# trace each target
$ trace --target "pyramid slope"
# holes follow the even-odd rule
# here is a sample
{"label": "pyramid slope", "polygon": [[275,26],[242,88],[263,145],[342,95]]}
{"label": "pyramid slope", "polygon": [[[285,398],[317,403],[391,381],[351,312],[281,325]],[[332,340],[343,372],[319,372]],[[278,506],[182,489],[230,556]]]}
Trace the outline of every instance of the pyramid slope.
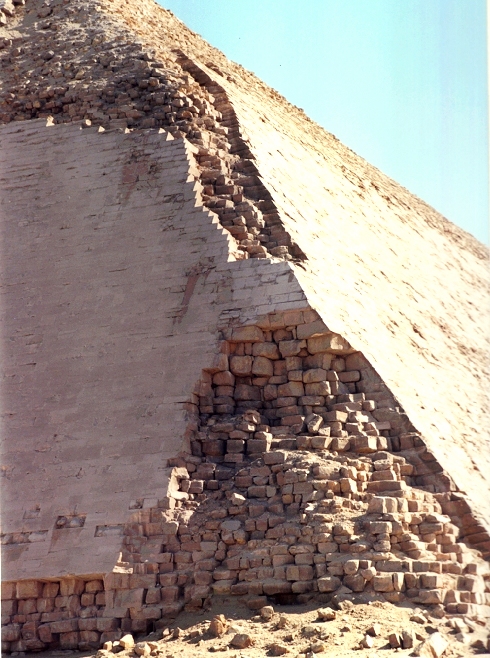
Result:
{"label": "pyramid slope", "polygon": [[[229,62],[225,56],[185,27],[173,14],[149,0],[137,4],[115,0],[48,4],[34,0],[18,10],[4,29],[3,82],[0,92],[0,120],[7,121],[54,115],[57,123],[90,117],[95,124],[109,121],[112,128],[119,122],[97,99],[98,92],[109,103],[116,77],[123,83],[151,61],[168,88],[186,93],[198,81],[216,107],[225,111],[212,113],[211,129],[225,138],[217,144],[217,158],[224,158],[227,130],[233,131],[232,151],[244,153],[255,166],[255,185],[260,185],[283,231],[283,241],[313,306],[320,310],[329,328],[343,335],[371,361],[458,487],[467,493],[476,512],[490,522],[487,504],[489,492],[488,403],[489,282],[488,249],[359,157],[241,66]],[[154,106],[132,103],[129,94],[124,123],[137,128],[162,125]],[[185,118],[173,126],[184,131]]]}
{"label": "pyramid slope", "polygon": [[355,154],[243,68],[230,62],[153,1],[91,0],[0,0],[0,225],[2,316],[0,343],[6,374],[1,383],[4,487],[2,573],[3,651],[97,648],[124,633],[164,629],[181,610],[203,609],[213,594],[244,596],[252,609],[260,609],[272,597],[329,602],[377,600],[424,606],[435,614],[490,618],[490,573],[479,552],[490,555],[488,412],[488,250]]}
{"label": "pyramid slope", "polygon": [[[224,56],[186,28],[168,12],[150,2],[133,5],[110,3],[105,5],[142,38],[160,54],[179,51],[192,60],[211,80],[225,91],[235,113],[241,136],[254,156],[259,175],[277,207],[284,226],[307,258],[296,270],[314,307],[321,310],[328,327],[344,336],[371,361],[458,487],[467,493],[477,511],[490,523],[487,501],[490,493],[488,474],[490,460],[488,404],[489,354],[490,267],[488,249],[413,195],[360,158],[243,68],[228,61]],[[147,38],[149,27],[162,41]]]}

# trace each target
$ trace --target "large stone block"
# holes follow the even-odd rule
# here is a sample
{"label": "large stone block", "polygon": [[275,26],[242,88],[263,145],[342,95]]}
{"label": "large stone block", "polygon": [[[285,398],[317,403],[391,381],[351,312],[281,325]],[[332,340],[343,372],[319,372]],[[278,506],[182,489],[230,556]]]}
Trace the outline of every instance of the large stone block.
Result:
{"label": "large stone block", "polygon": [[353,350],[347,341],[338,334],[330,333],[308,339],[307,343],[308,347],[308,351],[312,354],[314,354],[326,352],[334,354],[347,354]]}

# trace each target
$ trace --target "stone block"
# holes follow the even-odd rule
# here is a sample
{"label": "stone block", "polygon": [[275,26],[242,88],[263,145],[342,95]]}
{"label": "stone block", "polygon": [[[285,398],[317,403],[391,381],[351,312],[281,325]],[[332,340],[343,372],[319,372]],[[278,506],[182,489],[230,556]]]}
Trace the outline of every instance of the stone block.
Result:
{"label": "stone block", "polygon": [[280,358],[279,348],[275,343],[271,342],[266,342],[260,343],[256,342],[258,343],[254,343],[252,350],[252,355],[255,357],[264,357],[272,360],[276,360]]}
{"label": "stone block", "polygon": [[255,326],[247,326],[243,327],[233,328],[231,339],[230,338],[230,342],[252,342],[252,343],[265,341],[264,333],[259,327]]}
{"label": "stone block", "polygon": [[339,577],[333,576],[325,576],[320,578],[319,578],[317,582],[319,591],[323,593],[328,593],[336,591],[341,585],[341,581]]}
{"label": "stone block", "polygon": [[11,600],[16,598],[16,582],[1,582],[1,601],[7,600]]}
{"label": "stone block", "polygon": [[393,579],[391,573],[387,573],[383,574],[374,576],[373,581],[373,587],[375,591],[380,592],[390,592],[394,591]]}
{"label": "stone block", "polygon": [[253,360],[252,356],[244,355],[246,356],[238,356],[234,355],[230,357],[230,369],[233,374],[240,377],[244,377],[248,376],[252,374],[252,368]]}
{"label": "stone block", "polygon": [[235,387],[234,399],[238,401],[261,401],[261,392],[259,387],[255,386],[240,384]]}
{"label": "stone block", "polygon": [[329,330],[321,319],[319,319],[309,323],[302,324],[297,327],[297,339],[305,339],[310,338],[328,333]]}
{"label": "stone block", "polygon": [[79,639],[79,635],[78,631],[70,631],[72,632],[61,633],[59,639],[60,648],[63,650],[74,649],[78,649]]}
{"label": "stone block", "polygon": [[283,464],[286,459],[286,453],[279,451],[272,451],[264,454],[264,462],[266,465],[270,465]]}
{"label": "stone block", "polygon": [[93,580],[85,583],[85,592],[90,593],[96,593],[104,590],[104,585],[102,580]]}
{"label": "stone block", "polygon": [[43,589],[43,585],[40,581],[34,580],[27,580],[23,581],[18,581],[16,584],[16,599],[23,599],[38,598],[42,596]]}
{"label": "stone block", "polygon": [[135,608],[143,604],[144,596],[144,588],[136,588],[138,589],[118,590],[115,592],[114,601],[114,607]]}
{"label": "stone block", "polygon": [[393,513],[397,512],[397,503],[396,499],[389,497],[378,496],[374,496],[368,503],[368,513],[378,513],[382,514],[387,513]]}
{"label": "stone block", "polygon": [[366,581],[360,572],[356,574],[346,575],[343,579],[343,584],[354,592],[361,592],[365,589]]}
{"label": "stone block", "polygon": [[330,382],[326,381],[322,381],[318,382],[305,384],[305,391],[306,395],[311,396],[327,396],[332,393],[331,386]]}
{"label": "stone block", "polygon": [[352,351],[352,349],[348,342],[338,334],[330,333],[308,339],[307,343],[307,347],[310,354],[314,354],[326,352],[334,354],[346,354]]}
{"label": "stone block", "polygon": [[256,376],[260,376],[269,377],[273,375],[273,366],[272,361],[265,357],[261,356],[258,356],[253,358],[252,373]]}
{"label": "stone block", "polygon": [[10,624],[2,626],[1,635],[2,642],[14,642],[20,638],[21,626],[20,624]]}
{"label": "stone block", "polygon": [[50,624],[50,629],[52,633],[67,633],[78,630],[78,623],[76,619],[67,619],[65,620],[58,621]]}
{"label": "stone block", "polygon": [[318,545],[318,552],[321,554],[328,554],[338,552],[339,548],[339,546],[336,542],[330,541],[326,541],[328,542],[319,542]]}
{"label": "stone block", "polygon": [[272,439],[249,439],[247,442],[247,454],[257,454],[265,452],[269,450],[271,443]]}
{"label": "stone block", "polygon": [[279,350],[283,358],[294,356],[298,355],[302,348],[306,346],[306,342],[302,340],[283,340],[279,342]]}
{"label": "stone block", "polygon": [[306,384],[321,382],[326,380],[327,375],[327,371],[321,368],[312,369],[308,370],[303,373],[303,382]]}
{"label": "stone block", "polygon": [[234,386],[235,382],[235,376],[229,371],[224,371],[213,374],[213,384],[216,386]]}
{"label": "stone block", "polygon": [[372,436],[356,436],[351,438],[352,451],[362,454],[367,454],[372,453],[377,451],[377,442],[376,437]]}
{"label": "stone block", "polygon": [[355,370],[353,371],[344,371],[339,374],[339,380],[344,383],[352,382],[356,382],[360,380],[361,378],[361,374],[359,371]]}
{"label": "stone block", "polygon": [[291,583],[286,581],[268,578],[263,581],[262,585],[264,594],[268,596],[272,596],[277,594],[290,593],[292,590]]}
{"label": "stone block", "polygon": [[311,447],[314,449],[328,449],[331,444],[332,440],[333,439],[328,436],[319,435],[321,436],[315,436],[311,437]]}
{"label": "stone block", "polygon": [[298,397],[304,395],[304,385],[300,382],[296,382],[292,381],[278,386],[278,397]]}

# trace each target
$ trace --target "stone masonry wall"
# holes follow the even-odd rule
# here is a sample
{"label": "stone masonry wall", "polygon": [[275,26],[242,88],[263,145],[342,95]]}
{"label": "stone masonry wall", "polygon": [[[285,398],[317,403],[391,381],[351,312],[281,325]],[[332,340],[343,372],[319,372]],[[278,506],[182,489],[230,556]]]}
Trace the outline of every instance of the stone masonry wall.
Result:
{"label": "stone masonry wall", "polygon": [[[2,234],[2,350],[6,376],[2,384],[3,545],[3,577],[10,580],[108,573],[117,563],[123,527],[137,498],[149,502],[167,497],[169,471],[165,462],[188,442],[189,418],[184,406],[202,368],[218,358],[217,329],[220,322],[247,321],[250,316],[306,303],[287,262],[234,261],[231,237],[199,202],[199,186],[194,177],[190,143],[157,132],[132,134],[71,126],[47,126],[43,120],[3,126],[0,167]],[[83,543],[87,551],[72,550]]]}
{"label": "stone masonry wall", "polygon": [[434,460],[386,387],[380,386],[377,375],[362,356],[341,337],[329,331],[314,311],[304,310],[264,316],[258,325],[224,329],[220,363],[204,371],[187,408],[199,420],[189,450],[167,462],[172,470],[168,498],[149,508],[143,499],[135,501],[130,521],[125,526],[118,569],[100,579],[69,579],[47,583],[36,581],[3,584],[4,650],[95,648],[124,634],[164,628],[181,610],[197,610],[207,605],[212,595],[246,596],[249,607],[256,610],[271,600],[283,603],[316,600],[335,603],[347,599],[365,601],[379,598],[396,603],[407,601],[437,612],[481,618],[490,615],[490,573],[487,565],[461,539],[457,514],[444,515],[444,507],[453,495],[451,482]]}

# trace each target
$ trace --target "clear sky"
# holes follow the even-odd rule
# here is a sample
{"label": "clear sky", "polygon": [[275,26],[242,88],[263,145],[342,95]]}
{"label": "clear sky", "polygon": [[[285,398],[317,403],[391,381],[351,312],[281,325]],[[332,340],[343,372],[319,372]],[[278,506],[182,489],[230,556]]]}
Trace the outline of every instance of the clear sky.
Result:
{"label": "clear sky", "polygon": [[449,219],[485,242],[489,243],[488,96],[486,14],[485,0],[301,0],[160,0],[161,4],[231,59],[253,72],[357,153],[429,203]]}

